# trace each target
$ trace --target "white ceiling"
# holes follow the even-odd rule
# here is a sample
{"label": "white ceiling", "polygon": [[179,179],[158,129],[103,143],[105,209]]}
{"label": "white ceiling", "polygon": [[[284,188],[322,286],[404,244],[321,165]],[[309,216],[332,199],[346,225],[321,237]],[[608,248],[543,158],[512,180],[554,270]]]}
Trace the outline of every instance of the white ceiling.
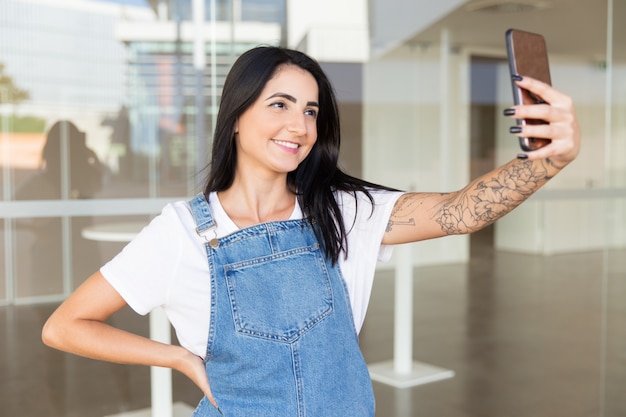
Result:
{"label": "white ceiling", "polygon": [[[452,45],[480,49],[504,50],[504,35],[507,29],[515,28],[543,34],[547,41],[549,52],[569,56],[597,61],[601,60],[606,56],[607,34],[607,0],[471,0],[405,42],[405,44],[430,45],[438,43],[442,29],[448,29]],[[626,2],[619,0],[615,2],[615,12],[613,30],[614,60],[626,60]],[[524,10],[531,2],[549,7],[533,10]],[[471,10],[481,4],[488,7],[478,10]],[[494,11],[502,7],[505,11]]]}
{"label": "white ceiling", "polygon": [[[456,9],[424,30],[405,41],[404,45],[422,44],[433,45],[439,42],[441,29],[448,28],[453,45],[504,51],[504,33],[511,27],[544,34],[550,52],[596,61],[602,60],[606,56],[607,35],[607,4],[610,0],[468,0]],[[613,60],[626,61],[626,0],[613,0],[614,7],[613,26]],[[523,11],[530,4],[548,7]],[[401,0],[392,3],[403,10],[402,1],[417,1],[415,0]],[[152,7],[156,10],[158,0],[148,0]],[[481,10],[471,10],[480,5],[488,6]],[[498,8],[515,11],[492,11]],[[433,2],[441,0],[420,0],[424,2]]]}

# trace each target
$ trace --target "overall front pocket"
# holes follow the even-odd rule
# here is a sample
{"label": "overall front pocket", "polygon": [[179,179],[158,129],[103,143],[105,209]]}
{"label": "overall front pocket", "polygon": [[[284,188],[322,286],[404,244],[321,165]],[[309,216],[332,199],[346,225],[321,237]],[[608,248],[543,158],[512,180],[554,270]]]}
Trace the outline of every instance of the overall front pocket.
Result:
{"label": "overall front pocket", "polygon": [[310,247],[295,249],[224,266],[233,319],[236,330],[240,334],[288,343],[294,341],[333,312],[333,293],[326,265],[318,246]]}

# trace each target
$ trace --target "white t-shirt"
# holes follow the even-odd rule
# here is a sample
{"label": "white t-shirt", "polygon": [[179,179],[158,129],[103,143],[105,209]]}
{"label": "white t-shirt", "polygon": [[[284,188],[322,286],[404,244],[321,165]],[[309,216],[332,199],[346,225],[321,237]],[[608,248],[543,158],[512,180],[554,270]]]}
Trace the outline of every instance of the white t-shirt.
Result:
{"label": "white t-shirt", "polygon": [[[205,357],[210,320],[210,274],[203,238],[196,233],[196,226],[188,202],[180,201],[168,205],[117,255],[101,268],[101,273],[133,310],[142,315],[159,306],[163,307],[176,332],[181,345],[200,357]],[[336,198],[342,210],[348,241],[348,260],[340,255],[339,265],[348,289],[356,328],[360,332],[368,305],[377,261],[388,260],[391,255],[391,247],[380,244],[394,204],[402,193],[376,190],[371,192],[376,204],[372,213],[370,202],[364,194],[358,193],[358,210],[355,223],[355,199],[346,193],[336,193]],[[217,238],[236,232],[237,227],[222,208],[216,193],[211,193],[209,198],[212,214],[217,224]],[[290,219],[301,219],[303,214],[297,203]]]}

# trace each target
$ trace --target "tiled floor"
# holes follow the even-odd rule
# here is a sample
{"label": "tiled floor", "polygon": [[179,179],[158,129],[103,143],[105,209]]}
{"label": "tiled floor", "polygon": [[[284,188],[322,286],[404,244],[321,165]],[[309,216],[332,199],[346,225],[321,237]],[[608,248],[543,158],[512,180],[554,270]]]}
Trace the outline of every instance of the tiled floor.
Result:
{"label": "tiled floor", "polygon": [[[398,389],[374,382],[379,417],[609,417],[626,416],[626,314],[626,252],[591,252],[546,257],[494,252],[477,237],[471,262],[465,264],[424,267],[415,269],[414,359],[454,370],[455,378],[406,389]],[[60,353],[44,347],[40,341],[40,327],[55,305],[0,307],[0,417],[99,417],[149,407],[149,372],[147,368],[103,363]],[[393,354],[393,273],[381,272],[377,275],[373,297],[361,338],[363,351],[368,364],[391,359]],[[174,374],[174,400],[193,406],[200,398],[199,390],[181,376]],[[117,326],[148,334],[148,319],[126,310],[112,319]]]}

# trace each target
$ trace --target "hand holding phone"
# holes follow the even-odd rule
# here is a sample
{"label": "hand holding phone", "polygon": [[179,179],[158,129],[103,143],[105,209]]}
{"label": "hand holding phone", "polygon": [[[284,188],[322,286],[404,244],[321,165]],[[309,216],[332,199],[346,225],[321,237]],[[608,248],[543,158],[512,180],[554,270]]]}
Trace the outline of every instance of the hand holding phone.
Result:
{"label": "hand holding phone", "polygon": [[[509,65],[512,81],[514,104],[537,104],[544,103],[541,97],[536,96],[527,90],[521,88],[515,83],[513,76],[518,75],[530,77],[551,85],[551,81],[546,42],[544,37],[539,34],[513,29],[509,29],[506,33],[506,42]],[[528,151],[532,151],[540,148],[550,143],[550,139],[538,138],[528,138],[520,137],[519,139],[521,150]],[[528,119],[522,120],[518,119],[517,124],[522,126],[526,124],[547,124],[544,120]]]}

